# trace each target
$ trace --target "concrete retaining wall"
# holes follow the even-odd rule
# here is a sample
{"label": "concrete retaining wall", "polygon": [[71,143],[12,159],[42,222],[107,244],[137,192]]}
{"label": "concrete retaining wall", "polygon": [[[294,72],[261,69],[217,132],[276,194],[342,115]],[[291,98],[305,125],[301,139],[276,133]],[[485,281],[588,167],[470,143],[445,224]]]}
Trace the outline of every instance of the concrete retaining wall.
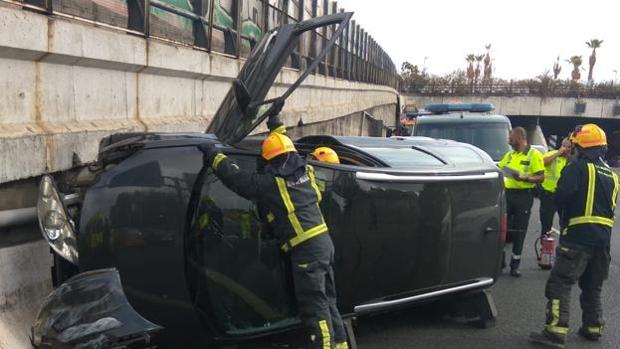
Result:
{"label": "concrete retaining wall", "polygon": [[287,135],[293,138],[298,138],[306,135],[319,134],[339,136],[341,135],[352,136],[385,136],[385,127],[390,127],[394,129],[396,104],[389,104],[372,108],[363,112],[358,112],[334,119],[326,121],[312,123],[301,126],[290,127],[287,131]]}
{"label": "concrete retaining wall", "polygon": [[[64,19],[45,16],[0,3],[0,150],[0,183],[12,181],[70,168],[75,154],[84,162],[94,160],[99,139],[113,132],[132,131],[204,131],[242,65],[242,60],[143,38]],[[288,100],[283,112],[286,125],[307,124],[321,122],[375,107],[396,103],[397,92],[389,87],[366,84],[313,75]],[[270,95],[281,94],[300,74],[293,70],[282,70]]]}
{"label": "concrete retaining wall", "polygon": [[614,107],[617,101],[608,99],[583,98],[582,101],[586,103],[586,111],[582,114],[575,114],[575,108],[576,98],[571,98],[549,97],[545,98],[533,96],[491,96],[487,97],[481,96],[421,96],[407,95],[405,98],[407,106],[415,106],[421,110],[425,105],[433,103],[490,103],[494,104],[496,113],[504,115],[550,116],[586,117],[605,118],[620,118],[620,116],[613,116]]}
{"label": "concrete retaining wall", "polygon": [[31,243],[5,248],[0,248],[0,349],[13,349],[30,348],[29,340],[30,330],[39,307],[51,290],[51,267],[52,261],[46,241],[40,240]]}

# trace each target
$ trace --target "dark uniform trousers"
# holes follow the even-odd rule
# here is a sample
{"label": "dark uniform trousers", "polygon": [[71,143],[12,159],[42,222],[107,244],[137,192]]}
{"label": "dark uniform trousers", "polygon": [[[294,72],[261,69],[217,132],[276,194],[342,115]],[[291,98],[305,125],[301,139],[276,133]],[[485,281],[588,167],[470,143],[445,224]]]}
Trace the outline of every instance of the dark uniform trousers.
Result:
{"label": "dark uniform trousers", "polygon": [[510,267],[514,269],[519,267],[525,237],[528,227],[532,204],[534,196],[532,190],[528,189],[506,189],[507,216],[508,220],[508,241],[512,241],[513,244],[512,249],[513,258],[512,256]]}
{"label": "dark uniform trousers", "polygon": [[553,199],[553,193],[549,191],[545,190],[541,190],[539,198],[540,200],[540,213],[541,231],[541,235],[545,234],[551,230],[553,225],[553,220],[557,209]]}
{"label": "dark uniform trousers", "polygon": [[[346,334],[341,317],[336,304],[336,290],[333,266],[334,262],[334,247],[329,234],[323,234],[301,244],[290,252],[297,304],[300,317],[310,329],[313,336],[310,344],[311,348],[332,348],[335,343],[346,343]],[[333,333],[335,338],[331,338],[330,333]]]}
{"label": "dark uniform trousers", "polygon": [[546,285],[545,293],[548,300],[546,312],[546,329],[554,333],[563,334],[568,333],[571,287],[578,281],[581,292],[580,300],[582,311],[582,324],[589,332],[601,334],[603,325],[602,303],[600,298],[603,282],[607,279],[610,262],[610,254],[609,247],[599,246],[590,246],[578,244],[562,243],[557,249],[557,258]]}

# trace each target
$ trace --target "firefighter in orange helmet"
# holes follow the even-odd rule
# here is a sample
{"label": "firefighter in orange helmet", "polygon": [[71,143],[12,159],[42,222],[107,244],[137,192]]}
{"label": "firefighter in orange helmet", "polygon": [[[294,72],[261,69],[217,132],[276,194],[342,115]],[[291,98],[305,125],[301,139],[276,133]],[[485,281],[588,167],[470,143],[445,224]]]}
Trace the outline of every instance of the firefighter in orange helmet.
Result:
{"label": "firefighter in orange helmet", "polygon": [[263,173],[249,173],[241,170],[235,162],[216,150],[212,144],[206,144],[199,146],[205,155],[204,161],[228,188],[245,198],[255,201],[265,212],[267,222],[280,243],[282,251],[290,255],[296,298],[300,317],[311,331],[308,337],[311,348],[325,348],[347,349],[348,345],[344,325],[336,305],[336,293],[333,267],[334,263],[334,247],[319,205],[322,195],[316,182],[313,167],[307,164],[305,159],[299,155],[291,139],[285,135],[286,129],[277,116],[278,110],[269,119],[267,123],[270,132],[262,144],[262,157],[266,162]]}
{"label": "firefighter in orange helmet", "polygon": [[339,164],[340,162],[339,158],[337,154],[332,148],[326,147],[318,147],[310,154],[313,158],[319,161],[336,164]]}
{"label": "firefighter in orange helmet", "polygon": [[619,185],[617,174],[612,171],[603,159],[607,149],[606,133],[594,123],[577,127],[569,138],[573,145],[572,160],[563,170],[554,195],[554,200],[559,210],[561,231],[560,243],[557,249],[557,258],[546,285],[545,295],[548,300],[546,312],[547,316],[546,323],[542,332],[534,332],[529,336],[532,341],[552,347],[564,348],[568,328],[571,288],[577,281],[581,291],[582,326],[577,333],[588,340],[597,341],[602,336],[604,324],[602,311],[601,294],[602,286],[608,275],[610,260],[610,242]]}

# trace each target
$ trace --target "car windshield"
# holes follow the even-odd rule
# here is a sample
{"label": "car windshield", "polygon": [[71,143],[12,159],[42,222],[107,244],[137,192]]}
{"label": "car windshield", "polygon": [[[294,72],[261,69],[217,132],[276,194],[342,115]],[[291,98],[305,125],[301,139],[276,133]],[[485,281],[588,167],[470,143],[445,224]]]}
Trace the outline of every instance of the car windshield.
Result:
{"label": "car windshield", "polygon": [[457,164],[483,163],[484,159],[474,150],[470,148],[463,146],[424,146],[433,152],[435,152],[445,159],[452,163]]}
{"label": "car windshield", "polygon": [[416,149],[408,148],[363,148],[363,150],[387,163],[390,167],[397,168],[404,168],[437,167],[445,164],[437,158],[431,155]]}
{"label": "car windshield", "polygon": [[504,154],[510,149],[508,142],[508,138],[509,128],[507,124],[501,123],[435,123],[431,124],[417,124],[415,135],[444,139],[449,139],[474,145],[488,153],[494,161],[499,161]]}

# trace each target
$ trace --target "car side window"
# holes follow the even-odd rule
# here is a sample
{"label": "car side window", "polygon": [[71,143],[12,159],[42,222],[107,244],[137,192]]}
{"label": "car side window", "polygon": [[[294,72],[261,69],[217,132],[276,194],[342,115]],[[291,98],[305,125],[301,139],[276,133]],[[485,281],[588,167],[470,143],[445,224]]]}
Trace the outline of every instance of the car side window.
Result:
{"label": "car side window", "polygon": [[[255,203],[244,199],[227,188],[209,169],[205,174],[204,182],[189,233],[187,244],[188,248],[188,263],[189,277],[196,305],[207,318],[213,318],[212,323],[225,333],[231,335],[250,334],[254,331],[263,331],[267,327],[274,328],[289,326],[296,321],[291,291],[288,287],[287,268],[281,256],[279,245],[259,218]],[[245,171],[252,172],[256,170],[257,157],[244,155],[228,155]]]}

